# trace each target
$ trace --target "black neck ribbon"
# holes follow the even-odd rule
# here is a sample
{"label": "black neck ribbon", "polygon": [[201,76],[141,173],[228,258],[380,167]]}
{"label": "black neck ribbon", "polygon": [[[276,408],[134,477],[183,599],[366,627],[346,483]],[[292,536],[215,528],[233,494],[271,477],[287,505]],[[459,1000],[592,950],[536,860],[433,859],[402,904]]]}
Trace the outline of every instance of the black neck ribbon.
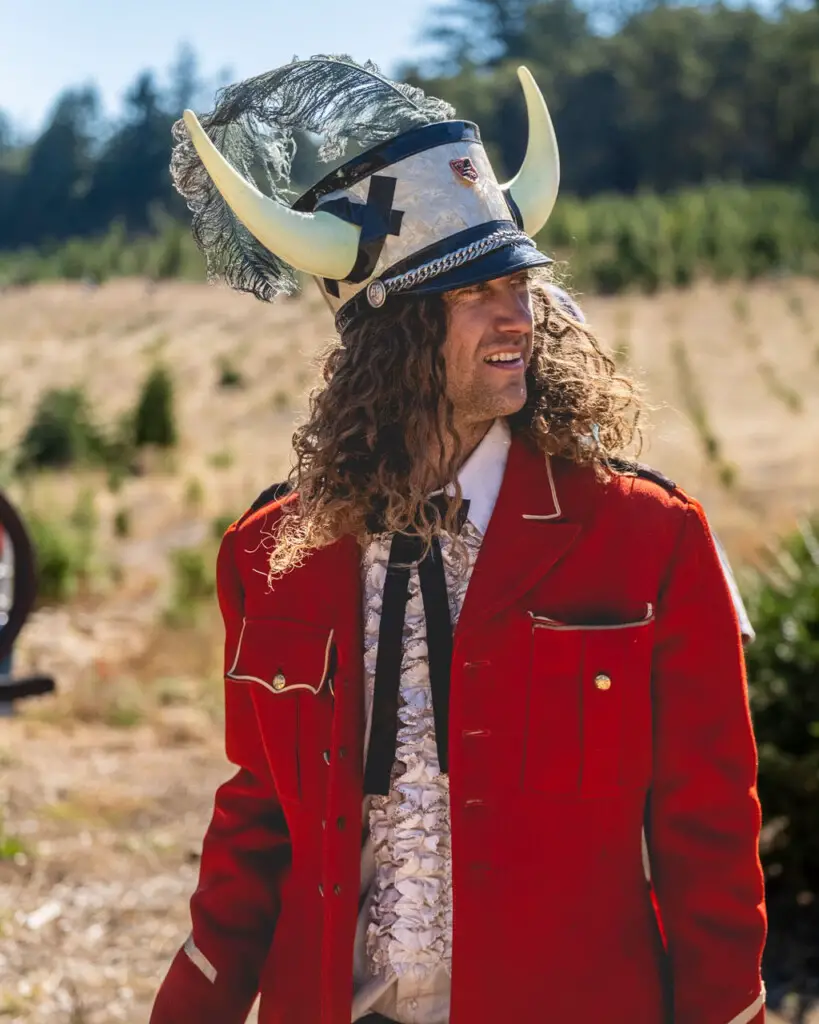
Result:
{"label": "black neck ribbon", "polygon": [[[388,795],[396,751],[404,624],[411,564],[417,563],[426,624],[429,670],[438,758],[441,772],[448,773],[448,745],[450,674],[453,637],[446,580],[439,537],[434,535],[429,552],[422,558],[423,544],[416,532],[394,533],[391,544],[383,595],[376,662],[371,731],[364,776],[364,790],[367,795]],[[443,493],[428,499],[444,520],[449,499]],[[462,499],[457,526],[459,533],[467,519],[469,502]]]}

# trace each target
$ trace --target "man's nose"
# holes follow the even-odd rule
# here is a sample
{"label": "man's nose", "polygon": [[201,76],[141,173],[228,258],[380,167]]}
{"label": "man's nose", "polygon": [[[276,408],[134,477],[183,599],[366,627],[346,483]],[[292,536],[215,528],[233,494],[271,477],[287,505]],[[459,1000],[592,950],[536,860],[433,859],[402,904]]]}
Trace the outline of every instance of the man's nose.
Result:
{"label": "man's nose", "polygon": [[530,298],[527,292],[509,288],[502,296],[499,304],[497,326],[501,332],[513,334],[527,334],[533,330],[533,318]]}

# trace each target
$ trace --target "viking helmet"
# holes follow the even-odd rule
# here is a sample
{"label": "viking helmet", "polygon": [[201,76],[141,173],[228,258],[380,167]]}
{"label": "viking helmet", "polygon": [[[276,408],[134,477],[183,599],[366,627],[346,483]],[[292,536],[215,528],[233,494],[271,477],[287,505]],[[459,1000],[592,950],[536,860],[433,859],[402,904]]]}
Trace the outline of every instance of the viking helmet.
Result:
{"label": "viking helmet", "polygon": [[[210,275],[268,301],[297,287],[294,270],[314,276],[335,315],[339,330],[366,310],[380,307],[394,294],[442,292],[552,262],[531,241],[551,215],[559,185],[559,154],[547,105],[527,68],[518,68],[529,119],[528,144],[521,169],[507,184],[498,184],[475,124],[455,119],[451,106],[410,86],[387,80],[371,62],[360,66],[346,57],[320,57],[293,63],[224,90],[214,111],[200,119],[188,109],[174,127],[173,180],[193,212],[193,233],[207,260]],[[289,181],[297,134],[320,139],[319,159],[328,162],[343,156],[352,143],[360,152],[338,164],[295,199]],[[260,192],[253,177],[264,171],[270,195]]]}

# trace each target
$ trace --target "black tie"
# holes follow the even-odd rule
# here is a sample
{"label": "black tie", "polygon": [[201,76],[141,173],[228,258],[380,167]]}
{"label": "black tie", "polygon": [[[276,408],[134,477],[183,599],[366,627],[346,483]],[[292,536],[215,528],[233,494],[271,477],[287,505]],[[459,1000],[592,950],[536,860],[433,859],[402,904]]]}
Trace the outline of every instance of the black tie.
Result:
{"label": "black tie", "polygon": [[[452,653],[452,629],[446,582],[439,538],[435,535],[428,553],[421,559],[423,544],[417,533],[394,534],[391,544],[383,597],[376,663],[370,739],[365,769],[364,788],[366,794],[388,795],[396,748],[405,609],[408,598],[410,563],[418,562],[419,579],[425,614],[430,678],[437,750],[440,770],[448,772],[448,735],[450,672]],[[447,496],[441,494],[429,499],[444,519],[448,502]],[[467,517],[469,501],[462,500],[457,527],[460,532]]]}

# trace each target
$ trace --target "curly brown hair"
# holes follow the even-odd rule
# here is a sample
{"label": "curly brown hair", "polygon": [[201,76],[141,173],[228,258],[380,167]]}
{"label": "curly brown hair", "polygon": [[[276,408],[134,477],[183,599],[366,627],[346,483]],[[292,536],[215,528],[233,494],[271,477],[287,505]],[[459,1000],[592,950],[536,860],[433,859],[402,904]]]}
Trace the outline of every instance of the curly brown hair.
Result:
{"label": "curly brown hair", "polygon": [[[289,479],[299,499],[284,506],[270,557],[271,580],[301,563],[310,550],[321,548],[350,533],[364,543],[375,533],[417,530],[427,546],[437,530],[454,527],[461,498],[459,487],[444,522],[428,504],[422,482],[430,472],[417,473],[418,466],[456,482],[463,449],[453,419],[455,410],[446,394],[446,369],[442,349],[448,322],[447,304],[441,295],[393,297],[383,308],[355,321],[323,356],[323,385],[311,394],[307,421],[292,435],[295,460]],[[600,476],[607,476],[607,461],[639,439],[640,400],[634,382],[617,372],[615,363],[601,348],[589,327],[575,318],[550,292],[551,272],[537,270],[530,282],[534,324],[532,356],[526,373],[528,398],[522,410],[507,418],[513,434],[525,435],[542,453],[593,466]],[[430,452],[446,453],[443,466],[433,464]],[[444,433],[454,442],[445,447]]]}

